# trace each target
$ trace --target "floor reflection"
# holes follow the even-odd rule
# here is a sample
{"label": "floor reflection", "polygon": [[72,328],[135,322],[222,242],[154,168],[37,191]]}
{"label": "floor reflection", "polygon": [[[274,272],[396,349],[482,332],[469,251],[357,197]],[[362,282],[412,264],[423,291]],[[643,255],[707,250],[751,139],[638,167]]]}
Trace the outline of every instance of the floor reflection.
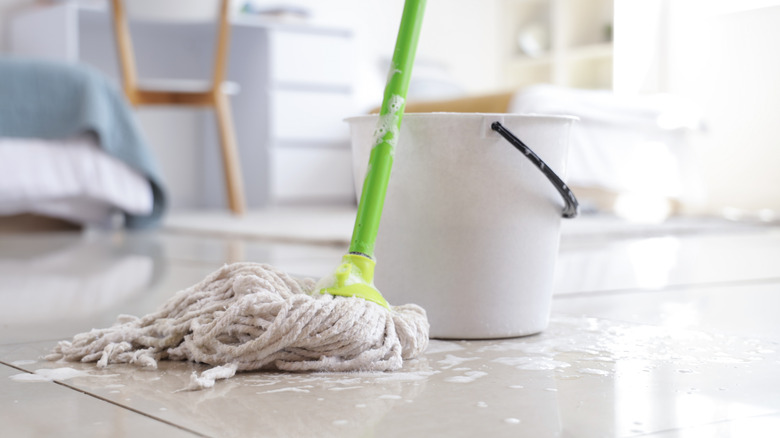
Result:
{"label": "floor reflection", "polygon": [[12,237],[4,237],[0,253],[0,296],[0,318],[4,329],[10,328],[11,333],[2,336],[4,341],[11,342],[27,339],[27,334],[61,323],[84,321],[96,315],[104,314],[151,288],[162,277],[166,264],[160,244],[154,239],[123,234],[97,236],[93,234],[69,233],[25,236],[23,242]]}

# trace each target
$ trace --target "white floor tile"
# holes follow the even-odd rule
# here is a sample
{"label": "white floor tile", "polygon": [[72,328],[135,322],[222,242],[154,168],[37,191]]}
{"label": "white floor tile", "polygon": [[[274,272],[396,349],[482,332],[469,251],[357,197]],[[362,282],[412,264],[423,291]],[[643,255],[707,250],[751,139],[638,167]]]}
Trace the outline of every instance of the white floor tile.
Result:
{"label": "white floor tile", "polygon": [[0,364],[0,433],[5,437],[82,437],[137,436],[192,437],[200,435],[115,405],[52,382],[30,382],[23,379],[31,374]]}
{"label": "white floor tile", "polygon": [[697,438],[730,437],[771,438],[780,436],[780,414],[773,414],[741,419],[737,420],[679,429],[646,435],[642,435],[643,437],[654,438]]}
{"label": "white floor tile", "polygon": [[780,307],[780,281],[762,284],[751,282],[737,283],[726,286],[686,287],[655,291],[640,291],[590,296],[560,296],[553,302],[553,309],[557,312],[662,326],[672,329],[692,329],[776,341],[780,349],[780,325],[777,320]]}
{"label": "white floor tile", "polygon": [[626,436],[702,426],[780,412],[780,399],[775,395],[780,379],[776,372],[780,355],[766,342],[700,332],[555,315],[548,330],[539,336],[493,341],[433,341],[426,355],[395,373],[350,373],[300,374],[257,372],[242,373],[207,390],[181,393],[193,371],[207,367],[188,363],[163,362],[157,371],[140,370],[131,365],[115,365],[99,371],[93,364],[48,362],[39,359],[54,344],[44,343],[0,347],[0,360],[31,370],[68,367],[88,375],[67,381],[72,386],[115,403],[207,435],[248,436],[258,432],[272,436],[301,436],[316,429],[316,436],[472,436],[476,435],[497,436]]}
{"label": "white floor tile", "polygon": [[225,237],[273,240],[294,243],[344,244],[349,242],[356,215],[356,206],[328,207],[277,207],[249,212],[243,216],[236,216],[224,211],[186,212],[173,212],[165,218],[164,229],[170,232]]}
{"label": "white floor tile", "polygon": [[[141,370],[129,365],[97,369],[94,364],[46,362],[42,358],[58,340],[69,339],[77,333],[111,325],[119,314],[147,315],[177,291],[196,283],[223,264],[235,261],[269,263],[295,275],[318,277],[332,272],[346,249],[344,236],[347,213],[335,212],[318,222],[316,212],[302,219],[287,215],[253,217],[256,222],[221,218],[223,232],[195,228],[210,226],[206,220],[156,233],[124,234],[78,233],[3,236],[0,246],[0,348],[0,434],[76,436],[175,436],[189,433],[171,424],[208,436],[615,436],[690,437],[713,436],[776,436],[779,430],[780,328],[775,314],[780,305],[780,232],[773,228],[710,222],[697,226],[687,221],[654,228],[591,220],[563,227],[551,326],[539,336],[504,340],[457,342],[433,341],[424,358],[407,363],[401,372],[381,374],[295,374],[260,372],[243,373],[206,391],[178,392],[203,365],[162,361],[158,370]],[[69,368],[83,374],[63,382],[94,397],[54,383],[21,381],[13,367],[31,370]],[[312,232],[300,233],[301,226],[312,227]]]}
{"label": "white floor tile", "polygon": [[780,234],[770,229],[763,229],[733,234],[717,233],[713,235],[699,234],[657,236],[647,238],[633,237],[615,239],[591,234],[585,238],[563,237],[555,274],[555,293],[560,294],[664,288],[670,285],[687,285],[760,279],[780,279],[777,260],[780,260]]}
{"label": "white floor tile", "polygon": [[219,264],[205,265],[169,264],[166,260],[159,260],[154,263],[127,264],[117,271],[78,273],[84,260],[73,258],[65,260],[55,269],[42,269],[36,272],[20,269],[15,272],[7,270],[0,285],[0,300],[3,304],[0,308],[0,344],[5,344],[64,338],[94,328],[111,326],[120,314],[142,315],[150,313],[176,292],[198,282],[211,272],[219,268]]}

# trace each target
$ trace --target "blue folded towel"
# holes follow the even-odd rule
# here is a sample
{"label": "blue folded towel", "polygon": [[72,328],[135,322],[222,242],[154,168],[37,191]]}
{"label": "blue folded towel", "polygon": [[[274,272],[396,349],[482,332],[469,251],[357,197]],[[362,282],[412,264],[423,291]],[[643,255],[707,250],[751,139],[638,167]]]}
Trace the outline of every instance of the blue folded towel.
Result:
{"label": "blue folded towel", "polygon": [[142,216],[125,213],[125,224],[127,228],[146,228],[158,225],[166,206],[166,197],[157,163],[135,122],[133,115],[121,92],[101,73],[85,65],[7,57],[0,57],[0,136],[51,139],[61,139],[92,131],[97,136],[99,144],[106,153],[120,160],[147,177],[152,187],[154,202],[151,214]]}

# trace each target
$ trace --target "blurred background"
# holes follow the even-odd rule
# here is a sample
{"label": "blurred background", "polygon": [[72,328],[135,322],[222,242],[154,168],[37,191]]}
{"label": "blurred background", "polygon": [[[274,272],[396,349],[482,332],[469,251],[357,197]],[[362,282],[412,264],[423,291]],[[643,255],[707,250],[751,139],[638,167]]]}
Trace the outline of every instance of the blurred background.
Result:
{"label": "blurred background", "polygon": [[[654,221],[676,214],[712,215],[763,221],[776,221],[780,206],[780,141],[773,127],[780,118],[780,59],[775,54],[780,35],[780,0],[429,0],[408,102],[441,102],[429,108],[445,111],[457,101],[477,98],[498,99],[508,112],[568,113],[581,118],[581,130],[573,133],[568,178],[587,211],[610,211],[639,220]],[[248,209],[253,210],[280,205],[354,205],[348,125],[342,119],[369,112],[379,104],[403,4],[402,0],[293,0],[287,1],[235,0],[231,7],[233,28],[228,75],[241,89],[231,98]],[[0,48],[3,56],[32,56],[92,65],[118,82],[118,66],[107,5],[101,0],[68,1],[0,0]],[[209,112],[145,106],[133,111],[160,165],[171,212],[227,208],[216,132]],[[139,57],[139,72],[160,72],[172,65],[186,65],[186,74],[209,76],[208,61],[191,63],[182,59],[212,56],[196,36],[189,35],[173,57],[153,54],[170,41],[164,28],[141,30],[135,41]]]}

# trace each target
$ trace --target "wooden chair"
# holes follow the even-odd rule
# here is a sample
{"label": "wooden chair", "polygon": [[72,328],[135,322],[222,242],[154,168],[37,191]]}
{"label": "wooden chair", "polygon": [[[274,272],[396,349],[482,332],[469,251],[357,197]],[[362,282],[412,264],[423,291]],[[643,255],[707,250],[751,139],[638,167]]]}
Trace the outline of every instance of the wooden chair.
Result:
{"label": "wooden chair", "polygon": [[[162,3],[173,3],[159,0],[112,0],[115,37],[119,56],[123,89],[130,103],[135,106],[144,105],[175,105],[203,107],[212,107],[215,112],[218,129],[229,207],[235,214],[244,214],[246,209],[243,185],[229,100],[227,94],[226,69],[229,49],[230,25],[228,21],[230,0],[213,0],[214,6],[211,10],[195,7],[197,2],[202,7],[203,1],[184,0],[179,2],[180,10],[174,7],[167,7]],[[146,86],[138,80],[134,53],[127,19],[127,15],[134,16],[132,6],[145,6],[147,10],[153,10],[171,18],[181,18],[185,20],[201,20],[210,18],[217,21],[217,38],[212,81],[199,89],[181,90],[189,85],[170,87]],[[197,12],[206,12],[199,16]]]}

